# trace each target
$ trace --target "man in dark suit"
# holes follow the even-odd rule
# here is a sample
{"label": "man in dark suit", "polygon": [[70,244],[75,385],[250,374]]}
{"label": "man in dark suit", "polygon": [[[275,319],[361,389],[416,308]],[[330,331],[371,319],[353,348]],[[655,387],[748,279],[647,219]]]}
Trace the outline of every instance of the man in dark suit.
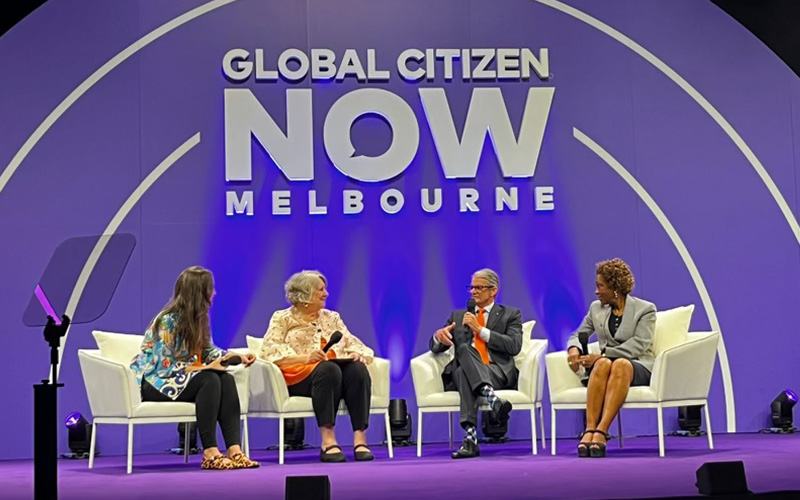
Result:
{"label": "man in dark suit", "polygon": [[512,406],[510,402],[496,396],[494,390],[516,387],[518,373],[513,358],[520,352],[522,345],[522,327],[520,310],[494,303],[499,287],[499,279],[496,273],[489,269],[483,269],[474,273],[469,289],[476,306],[474,311],[461,310],[453,311],[444,328],[437,330],[430,342],[430,350],[435,353],[445,352],[452,347],[455,351],[455,358],[445,367],[442,377],[445,390],[457,390],[460,396],[460,421],[467,434],[459,450],[452,453],[454,459],[478,457],[480,453],[476,433],[478,398],[484,396],[501,423],[507,422]]}

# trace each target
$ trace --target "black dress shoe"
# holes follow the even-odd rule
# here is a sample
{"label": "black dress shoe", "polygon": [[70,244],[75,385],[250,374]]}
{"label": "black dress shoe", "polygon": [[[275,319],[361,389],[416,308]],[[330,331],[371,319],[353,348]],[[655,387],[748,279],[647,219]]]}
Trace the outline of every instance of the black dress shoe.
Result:
{"label": "black dress shoe", "polygon": [[501,425],[505,425],[509,419],[509,415],[512,409],[512,404],[507,400],[498,397],[496,400],[494,405],[492,405],[492,409]]}
{"label": "black dress shoe", "polygon": [[[369,449],[366,444],[359,444],[354,446],[354,457],[356,461],[370,461],[374,460],[374,456]],[[358,451],[362,448],[367,451]]]}
{"label": "black dress shoe", "polygon": [[[327,447],[322,449],[320,453],[320,458],[321,462],[328,463],[337,463],[346,462],[346,456],[341,452],[341,448],[337,445],[331,445]],[[336,453],[327,453],[334,448],[340,451]]]}
{"label": "black dress shoe", "polygon": [[455,452],[450,455],[454,459],[474,458],[480,456],[480,450],[477,444],[472,441],[466,438],[462,443],[460,448]]}

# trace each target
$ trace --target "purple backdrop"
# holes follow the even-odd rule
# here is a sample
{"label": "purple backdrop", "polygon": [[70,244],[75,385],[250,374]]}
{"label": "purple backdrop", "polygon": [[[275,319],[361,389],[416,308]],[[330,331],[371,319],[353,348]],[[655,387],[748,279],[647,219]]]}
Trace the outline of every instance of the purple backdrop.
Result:
{"label": "purple backdrop", "polygon": [[[487,265],[501,275],[500,301],[521,308],[525,320],[537,319],[535,334],[559,349],[593,297],[594,262],[619,255],[631,265],[636,277],[636,293],[662,309],[696,303],[691,330],[709,330],[707,316],[687,268],[661,225],[637,195],[609,166],[572,136],[574,126],[602,146],[636,177],[659,205],[685,243],[705,283],[720,322],[732,372],[739,432],[766,427],[769,401],[783,389],[796,386],[800,368],[782,353],[799,347],[789,320],[800,295],[799,243],[772,195],[735,143],[689,95],[644,58],[597,29],[546,4],[531,0],[406,2],[351,0],[272,1],[238,0],[205,14],[158,38],[104,76],[55,121],[0,190],[3,341],[7,355],[3,410],[5,459],[32,455],[32,384],[47,375],[48,354],[39,330],[22,325],[23,310],[56,245],[68,237],[101,233],[137,185],[180,144],[199,132],[202,140],[159,179],[122,222],[118,231],[135,234],[138,244],[107,313],[95,323],[73,327],[63,355],[61,412],[89,412],[76,352],[93,346],[92,328],[139,333],[168,297],[179,270],[198,263],[214,270],[219,292],[212,313],[215,339],[220,345],[242,346],[246,334],[263,335],[272,311],[284,307],[282,282],[300,268],[318,268],[330,278],[330,306],[340,311],[351,330],[393,363],[392,397],[406,398],[415,409],[408,361],[425,350],[429,337],[454,307],[463,307],[470,272]],[[800,80],[768,49],[711,3],[686,0],[597,2],[569,0],[569,5],[613,27],[651,52],[686,80],[730,123],[764,166],[796,218],[800,140]],[[137,39],[205,2],[198,0],[116,2],[52,0],[0,39],[0,64],[4,69],[0,106],[0,172],[4,172],[38,126],[86,78]],[[501,87],[513,126],[518,131],[528,87],[556,88],[535,178],[504,180],[489,141],[485,144],[476,180],[445,180],[417,92],[418,88],[444,87],[460,134],[473,87]],[[257,144],[252,151],[256,216],[225,217],[224,88],[250,88],[281,127],[286,123],[285,89],[313,88],[315,180],[289,183]],[[333,167],[322,144],[322,126],[329,106],[350,90],[382,87],[402,97],[412,107],[420,126],[420,147],[408,170],[392,180],[369,185],[349,179]],[[330,48],[340,55],[346,48],[376,49],[379,67],[393,70],[389,82],[293,83],[227,82],[220,71],[223,54],[235,47],[264,49],[273,68],[276,54],[287,48]],[[404,82],[393,69],[396,55],[409,48],[548,47],[551,77],[546,81]],[[354,142],[379,154],[389,142],[386,125],[367,120],[354,127]],[[176,432],[168,425],[136,436],[137,452],[172,447]],[[493,191],[496,185],[520,188],[519,212],[493,212]],[[714,428],[725,430],[725,404],[719,369],[709,397]],[[381,191],[394,187],[406,193],[406,207],[397,215],[384,214],[377,205]],[[479,213],[458,213],[457,188],[474,186],[482,193]],[[530,200],[534,186],[554,186],[555,211],[534,212]],[[343,188],[364,192],[364,213],[344,216],[339,203]],[[420,188],[443,189],[444,207],[429,215],[418,206]],[[292,216],[270,214],[270,190],[292,190]],[[254,447],[276,443],[276,424],[259,421],[250,425]],[[655,414],[630,411],[626,432],[655,433]],[[124,427],[103,431],[98,445],[104,453],[122,452]],[[304,196],[313,187],[330,210],[326,216],[308,216]],[[579,430],[578,412],[560,412],[559,432],[569,436]],[[431,416],[425,432],[428,439],[446,439],[445,417]],[[512,419],[512,437],[529,437],[528,417]],[[370,431],[372,440],[380,439],[382,425],[376,420]],[[667,429],[677,427],[677,415],[667,412]]]}

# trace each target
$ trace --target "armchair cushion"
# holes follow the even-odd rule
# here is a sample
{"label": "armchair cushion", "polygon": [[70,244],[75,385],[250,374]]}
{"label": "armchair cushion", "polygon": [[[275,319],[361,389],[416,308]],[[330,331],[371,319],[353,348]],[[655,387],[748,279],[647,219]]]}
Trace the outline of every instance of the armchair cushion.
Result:
{"label": "armchair cushion", "polygon": [[144,336],[135,334],[118,333],[94,330],[93,335],[102,357],[122,364],[129,365],[135,355],[139,353]]}
{"label": "armchair cushion", "polygon": [[653,352],[656,357],[662,352],[675,346],[685,343],[688,339],[688,333],[692,315],[694,308],[694,304],[663,311],[656,312],[656,323],[653,344]]}

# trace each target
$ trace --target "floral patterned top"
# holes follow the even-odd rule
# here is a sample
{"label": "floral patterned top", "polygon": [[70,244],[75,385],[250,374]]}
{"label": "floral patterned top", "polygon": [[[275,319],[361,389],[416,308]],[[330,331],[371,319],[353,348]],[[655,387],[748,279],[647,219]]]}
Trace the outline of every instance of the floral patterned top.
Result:
{"label": "floral patterned top", "polygon": [[[192,378],[199,371],[185,372],[185,367],[195,364],[198,360],[198,355],[189,353],[183,341],[180,337],[175,338],[175,328],[177,321],[177,314],[171,313],[162,316],[157,333],[154,333],[154,324],[150,325],[145,334],[141,348],[142,352],[135,356],[130,366],[135,373],[140,387],[143,379],[149,383],[155,388],[172,399],[176,399]],[[208,363],[227,353],[223,350],[218,348],[212,344],[201,352],[201,363]]]}
{"label": "floral patterned top", "polygon": [[[370,364],[374,355],[373,350],[365,346],[363,342],[350,332],[340,317],[339,313],[325,309],[321,309],[316,320],[309,322],[295,315],[291,307],[286,309],[277,311],[273,314],[267,331],[264,337],[261,351],[259,355],[262,359],[272,362],[288,357],[306,355],[325,344],[332,334],[337,330],[341,332],[343,336],[341,340],[330,349],[329,353],[333,352],[336,358],[348,358],[350,354],[357,353],[364,357]],[[287,382],[296,383],[300,380],[287,380]],[[286,378],[287,373],[282,369]]]}

